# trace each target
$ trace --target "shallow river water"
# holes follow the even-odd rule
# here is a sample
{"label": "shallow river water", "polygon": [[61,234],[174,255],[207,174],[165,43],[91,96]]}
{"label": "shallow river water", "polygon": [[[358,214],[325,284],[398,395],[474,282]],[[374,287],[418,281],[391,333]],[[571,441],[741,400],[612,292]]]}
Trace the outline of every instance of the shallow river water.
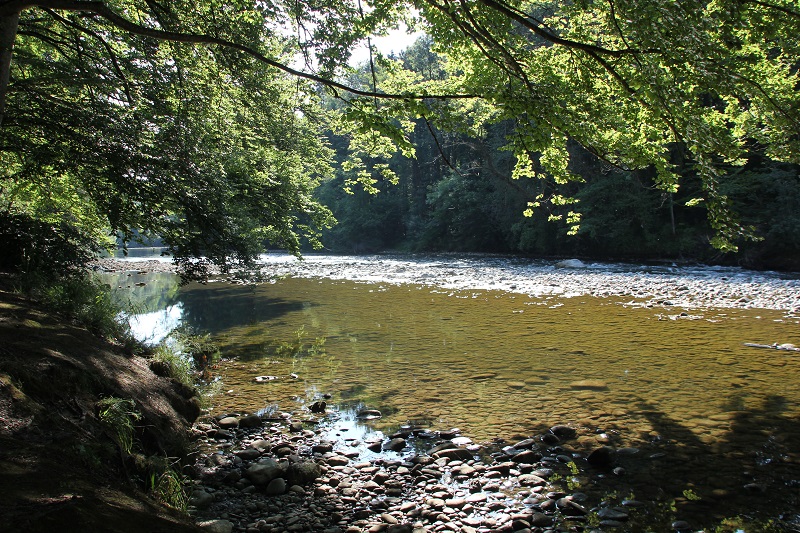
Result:
{"label": "shallow river water", "polygon": [[[800,343],[797,281],[773,276],[782,304],[766,310],[721,295],[727,305],[711,306],[703,294],[704,286],[734,284],[736,275],[711,271],[702,276],[671,271],[668,290],[683,293],[686,306],[664,300],[657,292],[615,291],[612,276],[626,274],[620,267],[608,268],[604,297],[594,291],[514,291],[528,278],[513,279],[497,291],[486,284],[421,283],[425,270],[410,281],[395,278],[416,268],[413,264],[386,264],[367,280],[338,274],[353,265],[330,262],[313,272],[281,272],[295,275],[257,286],[216,283],[178,287],[172,275],[120,273],[113,283],[130,290],[148,312],[139,317],[138,327],[145,335],[156,335],[180,322],[212,335],[225,356],[217,371],[224,391],[216,397],[213,412],[300,411],[325,395],[332,410],[342,413],[331,429],[342,439],[362,437],[370,431],[390,432],[403,425],[413,424],[434,430],[456,428],[476,442],[512,441],[534,435],[557,423],[580,428],[577,447],[587,449],[607,442],[631,453],[625,490],[635,485],[641,496],[658,497],[658,492],[700,496],[725,515],[755,499],[770,499],[790,510],[800,489],[800,352],[750,347],[744,344]],[[352,419],[359,409],[380,409],[383,418],[363,424]],[[546,287],[576,272],[550,268]],[[757,281],[749,281],[750,303],[760,297]],[[584,274],[602,277],[601,268]],[[444,267],[458,271],[458,263]]]}

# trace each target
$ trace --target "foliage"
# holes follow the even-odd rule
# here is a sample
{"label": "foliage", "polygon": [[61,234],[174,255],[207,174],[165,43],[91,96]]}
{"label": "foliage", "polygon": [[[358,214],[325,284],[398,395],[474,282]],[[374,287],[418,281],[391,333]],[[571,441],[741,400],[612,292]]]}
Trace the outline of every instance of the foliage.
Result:
{"label": "foliage", "polygon": [[[347,143],[340,178],[351,191],[358,185],[371,192],[402,179],[391,163],[395,152],[421,157],[413,138],[423,129],[433,135],[441,165],[465,171],[448,144],[463,136],[486,140],[495,126],[505,129],[498,146],[512,156],[511,168],[495,168],[506,182],[532,181],[534,185],[517,185],[525,200],[517,215],[553,206],[545,218],[565,223],[567,233],[578,234],[587,214],[574,201],[585,177],[575,171],[573,143],[625,173],[649,168],[651,186],[670,196],[695,179],[695,192],[684,204],[707,211],[711,245],[732,252],[743,239],[753,238],[757,228],[737,215],[738,199],[726,192],[730,180],[756,154],[783,163],[800,163],[800,95],[797,91],[800,15],[796,0],[684,2],[668,0],[548,2],[481,0],[261,2],[234,0],[199,5],[178,0],[73,2],[12,0],[0,6],[0,178],[6,210],[44,220],[57,216],[97,239],[117,233],[130,240],[137,230],[162,237],[186,273],[201,278],[210,267],[248,266],[267,243],[298,253],[304,239],[318,246],[320,231],[332,223],[331,213],[311,196],[314,186],[331,174],[330,152],[319,134],[324,121]],[[373,50],[368,64],[358,71],[347,66],[353,47],[388,30],[403,20],[430,36],[404,58],[385,57]],[[411,167],[416,206],[430,193],[420,172],[429,159]],[[410,234],[425,226],[421,206],[409,211]],[[520,223],[516,232],[532,243],[544,239]],[[333,114],[325,116],[316,104],[323,93]]]}
{"label": "foliage", "polygon": [[119,342],[130,351],[138,349],[137,344],[131,335],[127,319],[127,311],[112,295],[107,285],[95,276],[81,271],[77,271],[56,277],[52,277],[46,272],[35,271],[19,277],[20,289],[38,300],[47,308],[82,325],[97,335]]}
{"label": "foliage", "polygon": [[[248,264],[267,242],[298,253],[303,238],[316,245],[319,229],[331,223],[330,213],[309,195],[317,180],[329,173],[326,148],[318,134],[312,91],[222,50],[201,50],[125,35],[114,36],[112,24],[79,14],[24,10],[20,17],[1,137],[3,168],[0,174],[4,204],[46,222],[48,217],[69,220],[77,230],[98,239],[109,234],[135,239],[137,232],[161,237],[189,277],[201,277],[213,263],[223,269]],[[236,28],[282,56],[282,39],[267,36],[255,18]],[[183,21],[186,26],[209,30],[208,12],[192,8],[196,19]],[[154,16],[165,23],[182,9],[177,4]]]}
{"label": "foliage", "polygon": [[189,499],[184,488],[186,484],[186,479],[179,471],[175,469],[175,465],[169,464],[165,459],[159,464],[155,465],[154,470],[150,473],[147,485],[149,490],[159,502],[163,503],[183,512],[187,511]]}
{"label": "foliage", "polygon": [[135,423],[141,419],[141,416],[132,400],[113,397],[108,397],[101,400],[97,403],[98,411],[98,417],[101,422],[106,428],[111,436],[116,442],[124,455],[130,455],[133,451],[135,440]]}
{"label": "foliage", "polygon": [[417,243],[424,249],[440,249],[454,251],[470,251],[475,250],[498,251],[498,245],[502,245],[502,238],[497,230],[497,225],[487,207],[486,199],[491,193],[491,183],[481,179],[453,173],[431,187],[428,199],[429,218]]}
{"label": "foliage", "polygon": [[61,276],[86,265],[99,250],[96,240],[79,229],[63,220],[55,220],[38,217],[29,214],[0,210],[0,247],[4,251],[0,258],[0,268],[9,271],[34,272],[49,276]]}
{"label": "foliage", "polygon": [[[719,235],[702,211],[705,182],[690,152],[683,143],[667,143],[663,151],[681,183],[680,188],[663,187],[654,164],[639,171],[570,140],[566,145],[569,174],[575,179],[554,183],[541,168],[541,153],[531,151],[521,156],[532,165],[527,171],[519,166],[521,159],[503,148],[518,135],[518,120],[511,118],[493,125],[493,114],[467,113],[468,105],[439,104],[430,108],[430,115],[416,121],[416,128],[409,135],[418,158],[410,163],[394,158],[387,163],[399,178],[396,187],[387,187],[379,180],[375,184],[382,192],[376,196],[332,194],[338,182],[331,182],[320,197],[334,212],[340,224],[326,234],[325,243],[341,251],[366,251],[383,249],[493,251],[547,255],[572,255],[630,259],[671,258],[703,260],[720,259],[709,246]],[[775,163],[755,146],[748,146],[742,166],[721,163],[716,167],[724,178],[717,189],[738,212],[741,228],[750,227],[757,240],[740,244],[742,253],[728,259],[749,266],[769,266],[792,269],[800,265],[800,254],[795,243],[800,227],[792,207],[800,190],[798,165]],[[422,38],[396,59],[425,78],[448,79],[446,53],[429,38]],[[452,119],[454,109],[464,110],[461,134],[439,130],[428,121],[435,116],[439,123]],[[340,159],[348,157],[347,145],[334,136],[332,142]],[[361,83],[370,76],[368,70],[361,69]],[[761,177],[774,172],[777,179]]]}
{"label": "foliage", "polygon": [[187,326],[181,326],[171,332],[167,338],[156,349],[154,358],[165,362],[170,366],[172,376],[187,385],[194,385],[197,375],[202,379],[209,379],[211,375],[211,368],[216,365],[220,357],[220,349],[208,333],[201,334],[197,333]]}
{"label": "foliage", "polygon": [[164,343],[160,343],[153,351],[152,359],[166,366],[168,376],[187,386],[194,386],[196,375],[192,359]]}

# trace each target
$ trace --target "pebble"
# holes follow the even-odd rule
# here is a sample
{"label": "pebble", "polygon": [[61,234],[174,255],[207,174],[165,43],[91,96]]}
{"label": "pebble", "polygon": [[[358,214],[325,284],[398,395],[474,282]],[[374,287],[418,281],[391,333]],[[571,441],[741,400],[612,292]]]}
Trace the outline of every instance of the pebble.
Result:
{"label": "pebble", "polygon": [[[282,257],[274,257],[268,262],[269,275],[277,277],[324,278],[336,280],[371,281],[381,279],[383,283],[426,285],[460,290],[481,289],[490,284],[494,289],[538,297],[560,294],[636,297],[648,296],[650,305],[696,308],[718,307],[776,309],[799,314],[797,281],[752,271],[734,272],[723,276],[717,268],[673,268],[666,277],[663,272],[652,272],[642,269],[633,276],[628,272],[605,268],[579,268],[567,275],[552,262],[545,264],[512,260],[493,260],[479,256],[473,259],[443,255],[428,255],[415,258],[404,255],[358,256],[308,256],[301,263],[291,254]],[[103,268],[110,271],[124,271],[131,268],[131,262],[108,258],[101,261]],[[171,271],[175,268],[169,262],[145,261],[148,271]],[[757,291],[743,295],[740,280],[745,280],[748,286],[757,285]],[[475,374],[474,380],[492,379],[496,373]]]}
{"label": "pebble", "polygon": [[[568,530],[586,523],[592,511],[596,511],[597,524],[604,529],[624,528],[634,515],[648,516],[648,502],[635,500],[603,501],[600,489],[618,455],[627,462],[637,460],[651,466],[652,449],[598,447],[593,435],[598,430],[562,425],[554,426],[539,436],[550,435],[556,444],[548,444],[538,437],[516,438],[516,445],[507,446],[505,441],[468,450],[462,446],[471,441],[454,429],[440,432],[435,439],[417,440],[414,431],[401,431],[378,443],[382,449],[405,451],[398,459],[391,455],[366,460],[348,444],[354,441],[341,432],[339,443],[320,439],[320,431],[297,430],[297,422],[289,415],[260,427],[231,426],[229,447],[220,451],[210,428],[204,433],[207,451],[200,455],[193,470],[194,488],[190,495],[191,509],[198,524],[207,531],[269,533],[287,532],[360,533],[433,533],[546,532]],[[582,492],[565,492],[569,480],[580,479]],[[672,530],[688,531],[685,521],[672,522]],[[475,455],[484,447],[488,455]],[[569,448],[572,440],[579,448]]]}

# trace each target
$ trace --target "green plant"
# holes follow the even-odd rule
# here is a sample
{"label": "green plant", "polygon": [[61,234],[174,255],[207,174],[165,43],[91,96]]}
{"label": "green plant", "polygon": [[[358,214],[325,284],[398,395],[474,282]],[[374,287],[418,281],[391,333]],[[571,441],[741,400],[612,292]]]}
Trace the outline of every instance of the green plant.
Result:
{"label": "green plant", "polygon": [[291,356],[293,357],[299,355],[303,352],[305,343],[305,338],[307,334],[305,331],[305,326],[303,325],[294,332],[295,339],[290,342],[281,343],[276,349],[276,355],[283,356]]}
{"label": "green plant", "polygon": [[701,497],[691,489],[687,489],[683,491],[683,495],[687,500],[692,501],[697,501],[701,500]]}
{"label": "green plant", "polygon": [[186,511],[188,504],[188,498],[184,489],[185,481],[184,477],[170,465],[159,472],[151,472],[148,483],[150,491],[157,500],[165,504],[184,512]]}
{"label": "green plant", "polygon": [[47,308],[74,321],[96,334],[119,342],[129,350],[139,349],[130,332],[127,319],[129,312],[113,298],[110,289],[96,277],[87,273],[74,271],[58,277],[48,277],[40,272],[27,273],[20,278],[18,289],[38,300]]}
{"label": "green plant", "polygon": [[326,337],[317,337],[311,344],[308,350],[309,355],[315,356],[318,355],[325,355],[325,347]]}
{"label": "green plant", "polygon": [[[180,369],[183,374],[191,373],[192,364],[195,371],[200,372],[205,380],[210,378],[210,368],[216,364],[220,357],[220,348],[212,339],[210,333],[198,334],[188,327],[180,327],[171,332],[166,342],[162,344],[179,356],[186,360],[185,363],[176,364],[176,370]],[[180,365],[189,365],[188,369]]]}
{"label": "green plant", "polygon": [[194,386],[195,376],[192,359],[178,352],[174,347],[164,343],[160,343],[153,351],[152,360],[163,363],[168,369],[168,376],[187,386]]}
{"label": "green plant", "polygon": [[305,340],[308,334],[305,330],[305,324],[294,332],[295,338],[290,342],[285,342],[279,345],[275,350],[275,354],[279,356],[284,356],[297,357],[305,355],[315,356],[320,355],[325,355],[325,350],[324,346],[326,341],[326,337],[317,337],[308,346]]}
{"label": "green plant", "polygon": [[133,400],[114,397],[108,397],[100,400],[97,404],[98,410],[98,418],[118,445],[122,453],[126,455],[131,455],[134,447],[135,423],[141,419],[141,415],[137,409]]}

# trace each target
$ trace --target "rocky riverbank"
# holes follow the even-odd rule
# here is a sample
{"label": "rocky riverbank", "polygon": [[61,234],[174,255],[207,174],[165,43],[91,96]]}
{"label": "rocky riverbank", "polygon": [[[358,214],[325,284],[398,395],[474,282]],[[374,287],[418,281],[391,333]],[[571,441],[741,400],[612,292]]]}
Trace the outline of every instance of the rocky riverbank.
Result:
{"label": "rocky riverbank", "polygon": [[[216,417],[213,425],[201,425],[197,429],[207,448],[193,471],[197,481],[191,497],[200,524],[212,531],[285,532],[413,532],[448,531],[469,533],[497,531],[536,532],[561,531],[588,525],[604,528],[621,527],[644,503],[633,500],[604,499],[596,494],[563,490],[559,481],[577,475],[581,469],[594,471],[594,475],[623,475],[623,467],[615,466],[615,449],[599,445],[588,455],[570,450],[569,442],[575,442],[577,431],[569,426],[555,426],[545,434],[504,446],[498,442],[490,447],[475,444],[455,431],[432,431],[408,428],[368,445],[374,450],[406,451],[398,458],[360,459],[353,442],[331,442],[287,414],[262,421],[257,415]],[[426,453],[411,452],[413,441],[425,440]]]}
{"label": "rocky riverbank", "polygon": [[[325,415],[276,413],[268,417],[229,413],[194,428],[203,450],[191,471],[193,486],[191,493],[192,512],[201,528],[213,532],[431,533],[436,532],[486,533],[492,532],[549,533],[572,531],[696,531],[726,517],[711,499],[702,501],[688,489],[682,498],[668,497],[661,487],[638,484],[628,472],[649,468],[656,462],[679,460],[662,448],[642,449],[621,447],[619,433],[570,425],[557,425],[542,433],[509,442],[474,443],[456,430],[440,430],[406,427],[379,440],[361,443],[336,428],[336,411]],[[741,495],[753,501],[751,512],[760,505],[753,498],[762,492],[762,486],[742,486]],[[734,531],[739,527],[734,519],[717,531]],[[364,445],[373,452],[367,458],[360,450]],[[758,528],[765,522],[751,521],[748,526]]]}
{"label": "rocky riverbank", "polygon": [[[401,255],[389,254],[362,256],[307,255],[302,261],[285,254],[266,254],[260,257],[261,272],[266,278],[285,276],[398,284],[413,284],[438,287],[450,290],[494,290],[540,297],[571,297],[583,295],[629,299],[631,305],[661,306],[687,309],[710,308],[757,308],[783,310],[790,319],[800,317],[800,275],[750,271],[746,269],[664,264],[654,266],[611,263],[585,263],[579,260],[539,261],[518,258],[477,255]],[[157,272],[172,271],[172,264],[163,260],[117,260],[107,259],[100,262],[100,268],[117,271],[134,269]]]}

